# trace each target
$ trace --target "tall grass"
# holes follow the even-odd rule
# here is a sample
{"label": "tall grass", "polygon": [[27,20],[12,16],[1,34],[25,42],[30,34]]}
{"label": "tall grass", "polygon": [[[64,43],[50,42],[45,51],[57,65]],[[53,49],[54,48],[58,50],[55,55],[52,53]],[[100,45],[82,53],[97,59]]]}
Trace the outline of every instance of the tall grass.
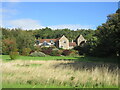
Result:
{"label": "tall grass", "polygon": [[[29,60],[31,61],[25,60],[27,61],[19,60],[15,60],[17,61],[5,62],[4,62],[2,66],[3,72],[3,79],[2,77],[3,83],[3,87],[7,87],[7,85],[11,84],[24,85],[29,85],[34,88],[38,86],[36,85],[40,85],[40,87],[47,87],[51,86],[62,87],[60,86],[67,87],[80,87],[84,88],[89,87],[93,88],[98,87],[118,87],[118,68],[114,69],[113,71],[109,71],[108,67],[105,67],[103,66],[99,68],[100,67],[96,67],[90,70],[85,68],[83,69],[81,69],[75,70],[73,66],[69,65],[69,63],[75,63],[72,61],[62,61],[64,60],[58,61],[37,61]],[[81,66],[81,62],[77,62],[79,63],[75,65],[77,66],[78,64],[78,68],[80,64]],[[64,64],[68,65],[65,67],[62,65]],[[6,86],[4,86],[5,84]],[[59,67],[56,67],[57,66]]]}

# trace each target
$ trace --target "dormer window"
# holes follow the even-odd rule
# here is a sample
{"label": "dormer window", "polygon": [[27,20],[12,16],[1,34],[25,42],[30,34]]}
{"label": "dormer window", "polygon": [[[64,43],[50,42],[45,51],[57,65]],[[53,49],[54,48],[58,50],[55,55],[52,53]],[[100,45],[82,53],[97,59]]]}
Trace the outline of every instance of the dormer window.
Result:
{"label": "dormer window", "polygon": [[45,46],[49,46],[49,45],[45,40],[42,45]]}
{"label": "dormer window", "polygon": [[49,41],[51,42],[49,43],[54,44],[54,41],[52,40]]}
{"label": "dormer window", "polygon": [[50,40],[50,42],[53,42],[53,40]]}

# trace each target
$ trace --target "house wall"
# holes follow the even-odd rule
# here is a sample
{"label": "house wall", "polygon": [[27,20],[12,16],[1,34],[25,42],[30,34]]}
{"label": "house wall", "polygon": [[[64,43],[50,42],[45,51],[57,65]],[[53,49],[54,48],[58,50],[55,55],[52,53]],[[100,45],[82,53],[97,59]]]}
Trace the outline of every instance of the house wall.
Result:
{"label": "house wall", "polygon": [[81,34],[77,39],[77,45],[79,46],[81,42],[85,41],[86,43],[86,39],[84,39],[84,38]]}
{"label": "house wall", "polygon": [[[68,49],[73,49],[75,47],[70,45],[69,47],[69,40],[63,35],[62,37],[53,44],[50,42],[46,42],[50,45],[45,47],[57,46],[55,47],[59,48]],[[83,39],[85,38],[81,35],[79,35],[76,39],[75,41],[78,47],[81,43],[82,42],[84,42],[82,41],[86,42],[86,39]],[[39,46],[42,46],[43,43],[39,43]],[[33,46],[38,46],[36,44]],[[72,40],[72,42],[73,42],[73,41]]]}
{"label": "house wall", "polygon": [[59,48],[68,49],[69,49],[69,40],[63,35],[59,40]]}

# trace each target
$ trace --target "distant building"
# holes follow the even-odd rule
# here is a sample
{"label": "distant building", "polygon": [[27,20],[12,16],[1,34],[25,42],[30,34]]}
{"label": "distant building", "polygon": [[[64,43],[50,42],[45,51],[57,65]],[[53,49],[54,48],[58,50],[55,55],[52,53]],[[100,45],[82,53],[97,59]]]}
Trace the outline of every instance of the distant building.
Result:
{"label": "distant building", "polygon": [[74,43],[72,39],[72,42],[68,42],[70,41],[63,35],[61,38],[53,39],[37,39],[35,45],[35,46],[46,47],[50,47],[54,46],[58,48],[69,49],[71,49],[75,47],[76,46],[82,45],[80,44],[82,43],[86,43],[86,39],[81,35],[79,35],[76,39]]}

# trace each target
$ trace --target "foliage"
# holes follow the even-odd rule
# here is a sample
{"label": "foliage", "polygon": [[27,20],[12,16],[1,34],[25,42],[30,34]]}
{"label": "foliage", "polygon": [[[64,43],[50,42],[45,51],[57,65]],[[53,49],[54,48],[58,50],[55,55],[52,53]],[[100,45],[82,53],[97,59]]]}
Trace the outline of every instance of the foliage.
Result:
{"label": "foliage", "polygon": [[35,46],[33,50],[33,51],[37,51],[37,52],[41,51],[41,50],[40,46]]}
{"label": "foliage", "polygon": [[22,51],[25,47],[26,48],[34,49],[34,36],[33,38],[32,34],[25,32],[20,32],[18,36],[16,38],[17,47],[19,48],[19,51],[22,55]]}
{"label": "foliage", "polygon": [[16,51],[17,47],[16,49],[16,43],[15,39],[6,38],[8,39],[4,39],[2,42],[2,53],[4,54],[8,54],[13,51]]}
{"label": "foliage", "polygon": [[35,57],[45,57],[47,55],[45,54],[44,53],[35,51],[36,52],[31,53],[30,56]]}
{"label": "foliage", "polygon": [[72,50],[72,51],[69,55],[69,56],[74,57],[79,57],[79,52],[76,50]]}
{"label": "foliage", "polygon": [[70,53],[69,56],[74,57],[79,57],[79,54],[74,53]]}
{"label": "foliage", "polygon": [[11,51],[9,55],[12,61],[13,60],[14,60],[18,58],[19,54],[20,53],[13,51],[15,52]]}
{"label": "foliage", "polygon": [[79,29],[75,31],[74,30],[66,29],[60,29],[52,30],[51,28],[45,27],[47,28],[39,29],[34,30],[34,34],[37,40],[39,38],[45,39],[56,38],[62,37],[60,36],[64,35],[71,41],[76,39],[76,35],[77,37],[80,33],[81,34],[87,39],[93,38],[92,37],[92,35],[96,32],[94,30],[88,29],[89,30],[83,29]]}
{"label": "foliage", "polygon": [[64,50],[62,53],[62,55],[69,56],[71,52],[72,54],[72,51],[68,50]]}
{"label": "foliage", "polygon": [[[11,29],[5,28],[1,28],[0,30],[2,30],[2,38],[1,36],[3,43],[2,41],[3,45],[2,52],[4,54],[9,54],[10,51],[9,46],[6,42],[5,43],[6,39],[10,39],[6,41],[9,42],[11,40],[13,40],[15,43],[13,47],[16,47],[17,48],[19,53],[22,55],[23,53],[23,49],[28,48],[29,48],[33,51],[40,51],[42,50],[38,47],[34,47],[35,42],[35,38],[37,39],[48,38],[46,39],[55,38],[59,38],[64,34],[71,42],[71,40],[75,40],[77,35],[82,34],[86,39],[90,39],[94,33],[96,31],[89,29],[87,30],[83,29],[79,29],[76,31],[75,31],[68,29],[61,29],[53,30],[47,27],[45,28],[33,30],[23,30],[19,28]],[[50,52],[46,50],[43,50],[43,52],[49,55],[50,55]]]}
{"label": "foliage", "polygon": [[28,56],[30,53],[31,49],[29,48],[24,48],[22,51],[22,55]]}
{"label": "foliage", "polygon": [[119,8],[116,13],[109,15],[108,14],[108,18],[106,22],[107,23],[104,23],[100,26],[97,27],[97,30],[95,30],[95,33],[91,39],[87,40],[87,43],[85,45],[74,48],[78,50],[80,54],[84,54],[87,55],[100,57],[113,56],[118,56],[120,53],[120,36],[119,38],[120,32],[120,23],[118,17],[118,16],[120,12]]}
{"label": "foliage", "polygon": [[51,50],[53,51],[49,54],[52,56],[60,56],[61,54],[62,53],[58,50]]}
{"label": "foliage", "polygon": [[42,52],[48,55],[51,55],[52,49],[54,48],[50,47],[43,47],[41,51]]}
{"label": "foliage", "polygon": [[[120,37],[119,39],[120,31],[120,25],[119,18],[118,18],[120,14],[120,10],[119,8],[116,12],[116,13],[109,15],[106,17],[108,18],[106,22],[101,25],[97,27],[97,30],[93,30],[89,29],[88,30],[84,29],[79,29],[75,31],[68,29],[60,29],[52,30],[52,29],[47,27],[45,28],[33,30],[28,30],[30,31],[20,29],[20,28],[15,29],[1,28],[0,30],[2,30],[2,34],[3,34],[1,38],[2,38],[2,54],[9,54],[9,52],[14,51],[16,51],[13,49],[18,49],[18,51],[21,55],[23,53],[23,49],[28,48],[29,48],[33,51],[40,51],[50,56],[51,52],[53,53],[51,54],[56,54],[54,53],[58,51],[51,51],[54,49],[52,48],[46,48],[40,49],[39,47],[35,47],[34,49],[35,39],[35,38],[38,39],[46,39],[58,38],[64,35],[71,41],[71,40],[75,40],[77,36],[81,34],[87,39],[87,43],[85,45],[76,47],[75,49],[79,51],[79,54],[83,54],[93,56],[105,56],[103,57],[110,56],[119,56],[120,52]],[[63,51],[63,55],[68,55],[71,53],[68,51]],[[62,49],[61,50],[62,52]]]}
{"label": "foliage", "polygon": [[29,31],[25,31],[19,28],[18,29],[14,28],[16,29],[11,29],[1,28],[0,30],[2,30],[2,42],[3,44],[2,48],[3,46],[2,53],[5,54],[9,54],[10,51],[14,49],[12,48],[17,48],[20,54],[22,54],[22,50],[25,48],[35,49],[34,48],[34,38],[33,33]]}
{"label": "foliage", "polygon": [[118,17],[118,16],[120,12],[120,10],[117,10],[119,11],[113,14],[109,15],[108,16],[108,20],[100,26],[99,25],[96,31],[96,35],[98,39],[97,44],[97,45],[94,51],[96,56],[112,56],[110,55],[114,56],[117,56],[117,54],[120,54],[120,36],[119,38],[120,33],[120,29],[119,25],[120,27],[120,23]]}
{"label": "foliage", "polygon": [[84,45],[75,47],[75,48],[73,49],[78,50],[79,54],[82,55],[88,55],[93,56],[94,54],[94,50],[97,44],[96,45],[97,41],[97,39],[98,38],[94,37],[93,38],[87,41]]}

